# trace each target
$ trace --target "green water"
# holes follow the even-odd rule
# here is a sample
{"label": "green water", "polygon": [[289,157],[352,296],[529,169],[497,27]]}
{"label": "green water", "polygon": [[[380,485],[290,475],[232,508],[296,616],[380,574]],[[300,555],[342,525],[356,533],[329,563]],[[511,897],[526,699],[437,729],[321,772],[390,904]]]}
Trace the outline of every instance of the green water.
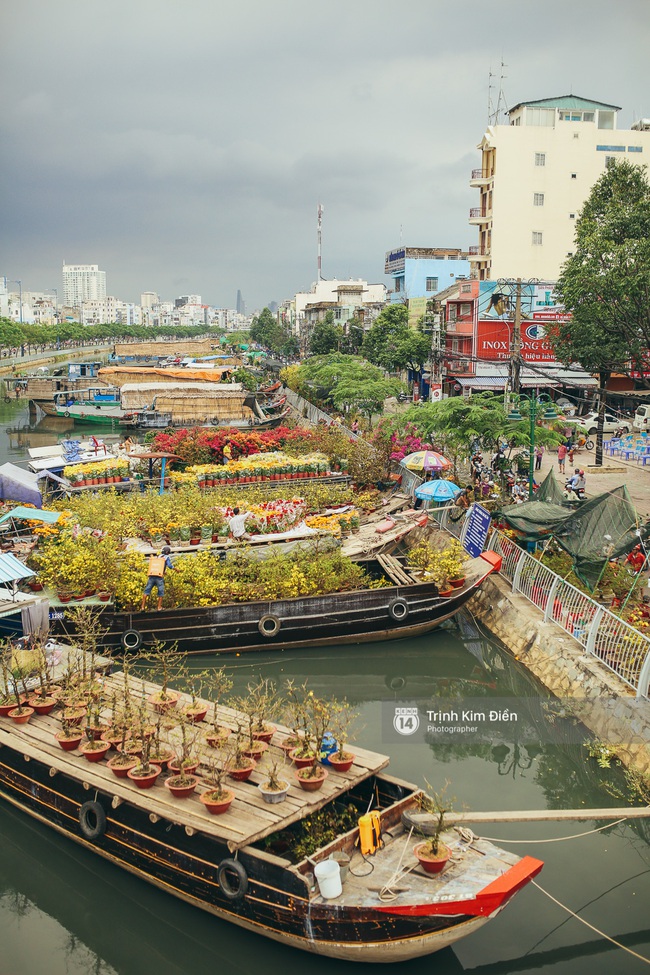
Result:
{"label": "green water", "polygon": [[[347,697],[359,710],[357,738],[360,745],[391,755],[391,773],[423,786],[425,780],[438,787],[448,779],[457,807],[477,810],[618,806],[607,788],[623,788],[620,772],[600,769],[578,740],[564,746],[517,741],[516,731],[486,744],[435,744],[413,740],[385,741],[385,717],[401,701],[425,702],[455,693],[486,699],[545,696],[532,677],[467,618],[418,640],[219,658],[233,677],[235,694],[262,674],[282,683],[286,679],[307,680],[315,692]],[[263,972],[274,975],[300,969],[315,975],[347,975],[367,967],[308,956],[216,920],[135,879],[0,802],[0,975],[88,975],[172,975],[200,971],[228,975]],[[490,825],[482,832],[489,837],[523,840],[524,844],[510,848],[546,861],[539,879],[540,885],[596,927],[649,958],[650,824],[638,820],[565,842],[542,842],[594,829],[595,822]],[[589,975],[612,972],[629,975],[645,970],[641,962],[607,943],[529,886],[492,922],[451,949],[398,967],[415,975],[470,973],[485,975],[552,971],[558,975]],[[27,431],[27,406],[0,403],[0,462],[22,458],[26,440],[35,435],[57,438],[56,431]],[[214,661],[202,657],[194,666],[201,670]]]}

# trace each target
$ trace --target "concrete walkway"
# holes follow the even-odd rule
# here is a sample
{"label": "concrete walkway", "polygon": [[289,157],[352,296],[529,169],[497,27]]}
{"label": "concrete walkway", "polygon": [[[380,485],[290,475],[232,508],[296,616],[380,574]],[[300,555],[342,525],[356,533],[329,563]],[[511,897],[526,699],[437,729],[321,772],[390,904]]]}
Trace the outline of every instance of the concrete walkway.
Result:
{"label": "concrete walkway", "polygon": [[[569,465],[568,458],[565,466],[567,478],[577,468],[585,470],[587,498],[591,498],[597,495],[625,484],[633,504],[641,517],[645,520],[650,519],[650,465],[643,466],[633,461],[626,461],[618,457],[611,458],[606,455],[603,459],[603,469],[611,471],[610,473],[594,473],[595,451],[589,451],[583,448],[575,453],[573,466]],[[559,474],[557,452],[545,451],[542,461],[541,472],[536,472],[536,480],[542,480],[550,468],[554,468],[559,484],[564,485],[565,475]]]}

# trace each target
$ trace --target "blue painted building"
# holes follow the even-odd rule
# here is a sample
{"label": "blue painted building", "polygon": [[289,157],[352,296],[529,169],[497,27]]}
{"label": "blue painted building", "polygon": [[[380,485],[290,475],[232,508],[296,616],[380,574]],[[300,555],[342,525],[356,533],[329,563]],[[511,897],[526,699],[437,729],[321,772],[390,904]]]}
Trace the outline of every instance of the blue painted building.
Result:
{"label": "blue painted building", "polygon": [[386,253],[385,260],[385,274],[392,279],[388,287],[388,300],[392,303],[405,303],[414,298],[425,299],[433,297],[460,279],[469,279],[471,266],[468,257],[468,253],[458,248],[434,248],[400,247]]}

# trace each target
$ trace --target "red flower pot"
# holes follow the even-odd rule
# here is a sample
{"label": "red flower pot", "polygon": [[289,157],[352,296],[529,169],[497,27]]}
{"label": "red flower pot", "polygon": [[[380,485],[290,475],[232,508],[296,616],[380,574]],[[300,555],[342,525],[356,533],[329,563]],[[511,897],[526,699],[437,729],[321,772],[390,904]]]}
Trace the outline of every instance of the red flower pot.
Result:
{"label": "red flower pot", "polygon": [[457,589],[462,588],[465,582],[465,576],[457,579],[450,579],[449,584],[453,589]]}
{"label": "red flower pot", "polygon": [[101,740],[97,742],[95,747],[91,747],[91,743],[89,742],[81,746],[81,751],[87,761],[94,763],[102,760],[110,749],[110,743]]}
{"label": "red flower pot", "polygon": [[301,757],[297,756],[295,752],[299,749],[293,748],[289,753],[289,758],[291,759],[298,770],[313,766],[316,761],[316,756],[308,757],[309,756]]}
{"label": "red flower pot", "polygon": [[71,737],[64,737],[60,731],[55,737],[63,751],[75,751],[79,746],[83,736],[81,732]]}
{"label": "red flower pot", "polygon": [[72,597],[70,594],[66,594],[58,593],[58,598],[61,603],[67,603],[71,601]]}
{"label": "red flower pot", "polygon": [[29,698],[28,703],[33,709],[37,715],[47,715],[53,710],[57,703],[56,698],[46,697],[37,697]]}
{"label": "red flower pot", "polygon": [[141,774],[136,774],[136,769],[129,770],[127,777],[140,789],[152,788],[161,772],[160,766],[150,765],[150,772],[145,775]]}
{"label": "red flower pot", "polygon": [[[176,759],[173,759],[168,762],[168,770],[175,775],[179,775],[181,771],[181,767],[179,763]],[[183,770],[186,775],[192,775],[198,768],[198,762],[193,762],[184,766]]]}
{"label": "red flower pot", "polygon": [[420,863],[425,872],[432,874],[441,872],[451,857],[451,851],[443,844],[440,845],[438,857],[433,857],[423,852],[423,847],[427,844],[421,843],[415,847],[413,852]]}
{"label": "red flower pot", "polygon": [[218,800],[210,798],[211,792],[210,790],[199,795],[199,800],[205,807],[207,812],[213,815],[219,815],[225,813],[229,808],[235,797],[235,793],[230,790],[224,790],[223,798]]}
{"label": "red flower pot", "polygon": [[439,590],[439,596],[442,597],[447,598],[453,595],[454,594],[454,590],[450,585],[448,589],[443,590]]}
{"label": "red flower pot", "polygon": [[337,759],[334,755],[328,755],[327,760],[333,771],[341,773],[349,771],[354,761],[354,756],[352,756],[348,759],[342,760]]}
{"label": "red flower pot", "polygon": [[234,769],[229,772],[229,776],[236,781],[247,781],[257,764],[252,759],[250,761],[250,765],[241,769]]}
{"label": "red flower pot", "polygon": [[259,761],[261,757],[268,748],[268,743],[258,740],[254,742],[252,747],[250,746],[242,749],[242,754],[256,761]]}
{"label": "red flower pot", "polygon": [[30,707],[23,704],[20,708],[14,708],[10,710],[8,716],[17,724],[26,724],[34,714],[34,710]]}
{"label": "red flower pot", "polygon": [[275,726],[267,725],[264,730],[255,732],[253,734],[254,739],[260,741],[267,743],[270,743],[273,736],[276,730]]}
{"label": "red flower pot", "polygon": [[181,775],[175,775],[165,780],[164,785],[172,794],[175,798],[188,798],[194,792],[199,780],[195,775],[184,775],[185,782],[181,782]]}
{"label": "red flower pot", "polygon": [[0,705],[0,717],[8,717],[10,711],[16,708],[16,705],[15,701],[10,701],[12,702]]}
{"label": "red flower pot", "polygon": [[205,718],[207,714],[208,709],[206,705],[206,708],[202,707],[198,710],[193,711],[188,708],[184,709],[184,713],[189,717],[191,717],[194,723],[198,723],[202,722]]}
{"label": "red flower pot", "polygon": [[297,778],[300,786],[304,791],[313,792],[320,790],[324,783],[328,775],[327,770],[321,767],[318,771],[318,775],[309,777],[301,776],[300,774],[296,773]]}
{"label": "red flower pot", "polygon": [[117,778],[127,778],[128,773],[131,769],[135,768],[139,761],[136,757],[131,758],[128,762],[123,762],[122,764],[118,764],[118,760],[122,756],[115,756],[106,763]]}

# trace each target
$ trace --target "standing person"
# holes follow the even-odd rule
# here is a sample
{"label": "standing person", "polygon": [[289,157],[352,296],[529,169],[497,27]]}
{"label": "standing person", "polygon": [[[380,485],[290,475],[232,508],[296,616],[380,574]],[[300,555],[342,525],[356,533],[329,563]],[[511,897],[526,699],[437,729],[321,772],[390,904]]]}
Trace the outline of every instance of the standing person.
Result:
{"label": "standing person", "polygon": [[359,433],[359,423],[358,419],[355,418],[352,423],[351,428],[352,433],[356,435]]}
{"label": "standing person", "polygon": [[535,450],[535,470],[540,470],[543,456],[544,452],[544,447],[541,445],[536,445]]}
{"label": "standing person", "polygon": [[150,594],[155,586],[157,590],[157,611],[161,611],[164,593],[164,575],[167,569],[175,570],[173,564],[169,556],[171,551],[170,546],[164,545],[159,556],[152,556],[149,558],[148,573],[148,577],[142,598],[141,605],[141,611],[145,611],[147,598]]}
{"label": "standing person", "polygon": [[229,521],[229,529],[232,536],[235,540],[249,540],[251,536],[246,532],[245,525],[246,520],[251,516],[251,512],[246,512],[240,515],[240,509],[236,506],[233,510],[233,515]]}
{"label": "standing person", "polygon": [[558,457],[559,473],[565,473],[565,464],[566,460],[567,450],[566,444],[563,443],[558,446]]}
{"label": "standing person", "polygon": [[229,440],[224,443],[222,451],[223,459],[223,463],[226,464],[231,461],[233,456],[232,451],[232,447]]}

